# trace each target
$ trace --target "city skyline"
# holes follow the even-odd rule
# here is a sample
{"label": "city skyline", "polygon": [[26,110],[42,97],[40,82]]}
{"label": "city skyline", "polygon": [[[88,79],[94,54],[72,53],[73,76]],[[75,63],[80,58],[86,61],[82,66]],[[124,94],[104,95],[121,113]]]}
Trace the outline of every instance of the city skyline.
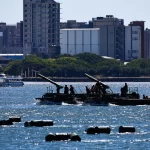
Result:
{"label": "city skyline", "polygon": [[[125,25],[127,25],[132,21],[138,20],[139,21],[145,21],[145,26],[146,28],[150,28],[150,20],[148,15],[149,13],[149,7],[150,1],[146,0],[144,2],[139,0],[131,0],[133,1],[127,0],[122,0],[120,3],[120,0],[114,0],[113,2],[109,0],[102,1],[98,0],[88,1],[84,0],[80,1],[79,0],[73,1],[60,0],[56,0],[56,1],[61,3],[61,22],[65,22],[68,20],[75,20],[85,22],[87,22],[93,18],[100,16],[113,15],[118,18],[120,19],[124,19]],[[23,0],[17,0],[9,1],[11,0],[6,0],[1,2],[0,9],[1,10],[0,17],[0,22],[5,22],[8,24],[17,24],[15,23],[23,20]]]}

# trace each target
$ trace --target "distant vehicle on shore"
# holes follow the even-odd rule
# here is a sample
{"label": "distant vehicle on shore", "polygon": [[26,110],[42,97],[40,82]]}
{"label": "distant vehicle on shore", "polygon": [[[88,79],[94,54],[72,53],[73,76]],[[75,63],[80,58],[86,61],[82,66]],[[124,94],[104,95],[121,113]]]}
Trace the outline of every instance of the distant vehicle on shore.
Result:
{"label": "distant vehicle on shore", "polygon": [[0,75],[0,87],[17,87],[25,85],[24,84],[22,80],[22,77],[20,76],[15,77],[13,76],[7,76],[6,74],[2,73]]}

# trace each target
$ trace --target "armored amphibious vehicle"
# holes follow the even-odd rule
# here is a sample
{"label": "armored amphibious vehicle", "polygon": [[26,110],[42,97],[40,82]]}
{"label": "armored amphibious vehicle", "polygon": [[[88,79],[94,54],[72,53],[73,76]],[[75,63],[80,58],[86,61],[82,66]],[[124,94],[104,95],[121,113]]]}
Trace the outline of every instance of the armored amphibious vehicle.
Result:
{"label": "armored amphibious vehicle", "polygon": [[40,77],[56,86],[57,92],[52,92],[54,91],[49,89],[51,88],[47,88],[47,92],[41,97],[35,99],[41,104],[50,104],[61,105],[62,103],[73,104],[91,105],[108,105],[109,101],[109,99],[112,99],[113,97],[117,97],[120,95],[118,94],[113,94],[108,85],[106,85],[93,77],[87,74],[84,75],[97,83],[104,89],[105,89],[105,94],[103,93],[104,94],[97,92],[83,93],[78,93],[70,94],[60,93],[60,89],[64,88],[63,86],[58,84],[52,80],[40,74],[38,74]]}

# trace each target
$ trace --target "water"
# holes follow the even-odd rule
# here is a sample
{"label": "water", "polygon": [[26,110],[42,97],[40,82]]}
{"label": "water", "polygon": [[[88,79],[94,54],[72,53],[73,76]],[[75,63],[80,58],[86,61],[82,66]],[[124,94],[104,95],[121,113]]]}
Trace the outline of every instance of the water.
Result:
{"label": "water", "polygon": [[[29,149],[42,150],[97,150],[101,149],[114,150],[121,150],[125,149],[130,150],[149,150],[150,142],[150,106],[113,106],[115,105],[107,106],[72,106],[65,105],[61,106],[49,105],[37,105],[34,98],[42,96],[49,84],[44,82],[38,83],[27,83],[22,87],[0,87],[0,120],[7,119],[11,116],[17,116],[21,117],[22,121],[11,126],[0,126],[0,146],[2,150],[19,150]],[[45,142],[45,136],[49,133],[65,133],[68,132],[74,132],[78,134],[81,138],[81,142]],[[90,126],[107,126],[111,128],[111,134],[107,134],[87,135],[84,131]],[[54,126],[48,127],[24,127],[24,122],[32,120],[52,120],[55,122]],[[150,83],[128,83],[129,87],[138,87],[140,94],[150,95]],[[120,125],[125,126],[134,126],[136,129],[136,133],[119,134],[118,130]],[[124,85],[124,83],[111,83],[107,83],[114,92],[120,92],[120,87]],[[90,85],[92,83],[72,83],[76,87],[81,87],[76,91],[78,92],[84,91],[83,90],[82,86]],[[71,83],[66,83],[69,85]]]}

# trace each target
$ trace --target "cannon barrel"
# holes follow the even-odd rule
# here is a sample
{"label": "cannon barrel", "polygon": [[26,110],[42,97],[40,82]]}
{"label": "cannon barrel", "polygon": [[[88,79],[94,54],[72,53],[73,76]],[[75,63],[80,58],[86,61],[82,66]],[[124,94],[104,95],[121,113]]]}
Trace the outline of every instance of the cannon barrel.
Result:
{"label": "cannon barrel", "polygon": [[52,80],[40,74],[37,75],[41,77],[41,78],[46,80],[47,81],[48,81],[56,86],[56,87],[61,89],[62,88],[64,87],[58,84]]}
{"label": "cannon barrel", "polygon": [[85,72],[85,76],[96,82],[99,82],[103,87],[108,88],[109,88],[109,86],[101,82],[97,79],[91,76],[86,73]]}

